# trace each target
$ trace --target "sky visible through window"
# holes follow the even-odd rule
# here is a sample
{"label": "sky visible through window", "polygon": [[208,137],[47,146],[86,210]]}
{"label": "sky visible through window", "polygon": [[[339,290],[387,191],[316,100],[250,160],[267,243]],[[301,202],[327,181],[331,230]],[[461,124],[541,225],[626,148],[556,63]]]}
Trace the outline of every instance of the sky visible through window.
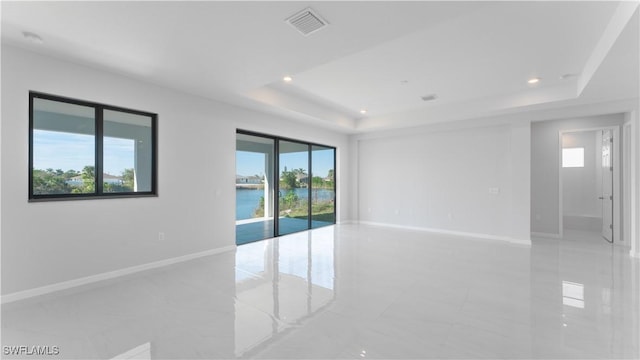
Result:
{"label": "sky visible through window", "polygon": [[[264,154],[241,151],[236,151],[236,168],[237,175],[245,176],[264,175],[265,163]],[[328,176],[329,170],[333,168],[333,149],[329,150],[314,151],[313,161],[313,165],[315,172],[312,176],[317,176],[324,177]],[[283,170],[285,165],[288,170],[302,168],[308,171],[308,156],[306,152],[288,153],[285,160],[280,165]]]}
{"label": "sky visible through window", "polygon": [[565,168],[584,167],[584,148],[562,148],[562,167]]}
{"label": "sky visible through window", "polygon": [[[34,129],[33,133],[34,161],[34,169],[46,170],[50,168],[55,170],[60,169],[64,171],[72,170],[81,171],[86,166],[94,166],[95,142],[95,137],[91,135],[78,134]],[[134,140],[109,137],[104,137],[104,157],[105,173],[118,176],[122,174],[123,169],[134,168]]]}

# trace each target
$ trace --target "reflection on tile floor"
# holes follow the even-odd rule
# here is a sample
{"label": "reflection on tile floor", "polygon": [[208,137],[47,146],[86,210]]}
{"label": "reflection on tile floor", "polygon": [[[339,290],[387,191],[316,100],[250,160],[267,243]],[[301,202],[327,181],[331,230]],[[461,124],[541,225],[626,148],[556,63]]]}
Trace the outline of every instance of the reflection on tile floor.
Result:
{"label": "reflection on tile floor", "polygon": [[[274,220],[271,220],[244,222],[236,225],[236,244],[241,245],[256,241],[273,237],[274,231]],[[303,231],[308,229],[308,219],[302,219],[281,217],[280,220],[280,234],[288,234],[296,232]],[[312,220],[311,227],[316,228],[333,225],[331,222]]]}
{"label": "reflection on tile floor", "polygon": [[623,248],[609,245],[593,234],[572,232],[564,240],[534,239],[532,248],[504,243],[360,225],[338,225],[240,246],[237,250],[82,288],[2,306],[2,346],[59,346],[60,355],[40,358],[139,358],[162,359],[277,358],[293,359],[320,358],[387,358],[391,359],[440,358],[590,358],[639,358],[639,265]]}

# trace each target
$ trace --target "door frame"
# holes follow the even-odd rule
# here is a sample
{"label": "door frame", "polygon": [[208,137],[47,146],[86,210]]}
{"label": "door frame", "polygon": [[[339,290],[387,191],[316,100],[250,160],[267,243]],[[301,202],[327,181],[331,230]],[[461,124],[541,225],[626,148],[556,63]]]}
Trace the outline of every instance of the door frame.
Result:
{"label": "door frame", "polygon": [[[308,188],[308,224],[307,229],[301,231],[313,230],[312,223],[312,217],[313,215],[311,199],[313,168],[312,154],[314,145],[315,146],[333,150],[334,192],[334,196],[333,200],[334,208],[333,225],[337,224],[339,219],[338,208],[339,199],[338,192],[338,147],[292,138],[236,128],[235,133],[237,140],[237,134],[241,134],[270,139],[274,141],[274,155],[273,164],[274,168],[273,173],[272,180],[274,184],[274,191],[273,208],[274,214],[273,219],[274,223],[272,236],[254,241],[258,241],[271,238],[275,238],[289,234],[291,233],[280,235],[279,222],[279,218],[280,164],[280,142],[283,141],[306,145],[308,149],[308,181],[310,182]],[[238,225],[236,221],[236,230]],[[236,241],[237,243],[237,233],[236,235]]]}
{"label": "door frame", "polygon": [[632,123],[629,121],[622,124],[621,143],[623,158],[622,164],[623,194],[625,195],[622,199],[622,239],[632,239],[632,227],[633,221],[632,216],[633,212],[632,207],[632,199],[633,189],[631,181],[632,176],[632,152],[631,150],[633,141],[632,140],[633,135],[632,130]]}
{"label": "door frame", "polygon": [[582,128],[578,128],[566,130],[560,130],[558,138],[558,175],[559,197],[558,201],[559,207],[559,234],[561,239],[564,235],[563,207],[563,191],[562,158],[562,141],[563,135],[567,133],[612,130],[613,138],[613,185],[613,243],[620,243],[625,241],[620,235],[621,212],[620,201],[621,196],[620,187],[621,164],[620,160],[622,148],[620,145],[620,126],[601,126],[603,127]]}

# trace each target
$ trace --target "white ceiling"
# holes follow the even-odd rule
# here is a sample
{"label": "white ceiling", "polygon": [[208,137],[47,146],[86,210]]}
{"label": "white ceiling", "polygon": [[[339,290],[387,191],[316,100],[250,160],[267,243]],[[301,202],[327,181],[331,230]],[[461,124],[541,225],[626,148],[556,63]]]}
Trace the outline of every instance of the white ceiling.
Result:
{"label": "white ceiling", "polygon": [[[2,1],[2,42],[125,75],[190,93],[353,133],[464,119],[535,109],[638,98],[639,70],[638,3],[605,1],[533,2],[391,2],[269,2],[14,2]],[[283,20],[308,6],[329,21],[329,26],[307,37],[302,36]],[[35,44],[24,39],[23,31],[35,32],[44,40],[44,44]],[[541,81],[534,86],[527,83],[530,77],[541,77]],[[436,93],[436,100],[425,102],[420,97]],[[285,74],[295,78],[290,84],[281,81]],[[560,80],[564,74],[574,75]]]}

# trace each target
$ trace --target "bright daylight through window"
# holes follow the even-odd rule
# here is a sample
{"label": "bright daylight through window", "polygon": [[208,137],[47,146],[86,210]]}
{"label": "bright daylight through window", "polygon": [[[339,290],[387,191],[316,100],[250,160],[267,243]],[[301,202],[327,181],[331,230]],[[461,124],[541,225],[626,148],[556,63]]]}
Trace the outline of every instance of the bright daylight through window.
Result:
{"label": "bright daylight through window", "polygon": [[30,92],[30,152],[29,199],[34,200],[156,195],[156,126],[157,116],[154,114]]}
{"label": "bright daylight through window", "polygon": [[562,168],[580,167],[584,167],[584,148],[562,148]]}
{"label": "bright daylight through window", "polygon": [[332,147],[248,132],[238,131],[236,145],[236,243],[239,245],[263,239],[319,227],[335,224],[336,212],[335,162],[336,149]]}

